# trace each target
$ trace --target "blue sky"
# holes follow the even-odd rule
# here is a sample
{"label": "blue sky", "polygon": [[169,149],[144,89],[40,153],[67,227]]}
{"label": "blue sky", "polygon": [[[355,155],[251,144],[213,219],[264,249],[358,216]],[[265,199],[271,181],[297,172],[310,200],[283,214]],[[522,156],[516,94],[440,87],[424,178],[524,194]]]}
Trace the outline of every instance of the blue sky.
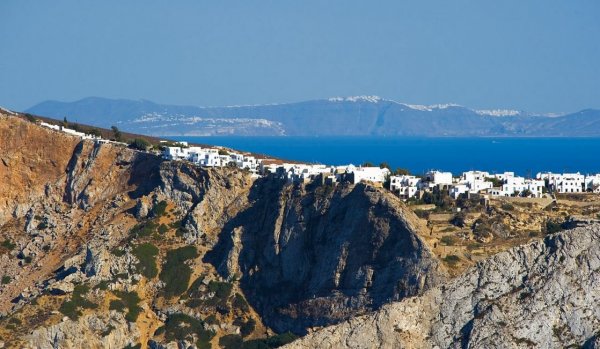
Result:
{"label": "blue sky", "polygon": [[91,96],[153,100],[160,103],[199,105],[251,104],[296,101],[325,97],[372,94],[403,102],[427,104],[452,102],[475,108],[511,108],[542,112],[561,112],[600,107],[600,1],[509,0],[369,1],[336,0],[332,1],[237,1],[61,0],[45,1],[1,0],[0,8],[0,105],[20,110],[47,99],[69,101]]}

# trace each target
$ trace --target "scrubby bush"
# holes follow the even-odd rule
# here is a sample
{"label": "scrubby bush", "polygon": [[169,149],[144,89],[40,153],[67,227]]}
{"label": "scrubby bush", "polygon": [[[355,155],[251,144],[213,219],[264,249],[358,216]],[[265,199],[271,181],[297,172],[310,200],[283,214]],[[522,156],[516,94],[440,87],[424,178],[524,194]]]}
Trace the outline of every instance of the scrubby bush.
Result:
{"label": "scrubby bush", "polygon": [[125,319],[130,322],[135,322],[143,309],[138,305],[141,300],[138,295],[135,291],[128,292],[122,291],[116,291],[115,294],[121,299],[111,301],[110,308],[115,310],[122,311],[127,307],[127,314],[125,315]]}
{"label": "scrubby bush", "polygon": [[155,259],[159,251],[157,247],[150,243],[145,243],[135,247],[132,251],[133,254],[139,261],[137,268],[140,273],[149,279],[153,278],[157,276],[158,272]]}
{"label": "scrubby bush", "polygon": [[448,246],[451,246],[455,244],[455,238],[451,236],[443,236],[440,240],[441,243]]}
{"label": "scrubby bush", "polygon": [[460,259],[458,256],[454,255],[447,255],[443,260],[447,263],[452,266],[456,265],[460,260]]}
{"label": "scrubby bush", "polygon": [[202,321],[188,315],[180,313],[170,314],[165,322],[164,331],[166,341],[183,340],[192,340],[194,333],[198,339],[197,344],[199,347],[204,346],[214,337],[214,332],[205,329]]}
{"label": "scrubby bush", "polygon": [[1,280],[1,284],[6,284],[10,283],[11,279],[11,277],[7,275],[4,275]]}
{"label": "scrubby bush", "polygon": [[151,235],[156,231],[157,225],[157,224],[151,221],[150,221],[138,224],[131,229],[130,234],[137,237],[146,237]]}
{"label": "scrubby bush", "polygon": [[135,149],[145,151],[151,146],[149,142],[144,139],[139,138],[135,138],[134,140],[129,143],[129,147]]}
{"label": "scrubby bush", "polygon": [[158,232],[159,234],[163,234],[167,233],[169,229],[165,224],[161,224],[158,228]]}
{"label": "scrubby bush", "polygon": [[164,293],[168,297],[179,295],[187,290],[192,271],[190,267],[184,263],[185,261],[197,257],[197,249],[193,246],[186,246],[167,252],[166,261],[163,265],[159,278],[165,283]]}
{"label": "scrubby bush", "polygon": [[511,203],[505,202],[506,203],[502,203],[501,208],[506,211],[513,211],[515,207]]}
{"label": "scrubby bush", "polygon": [[243,338],[239,335],[233,334],[229,334],[219,338],[219,344],[222,348],[227,349],[235,349],[242,348],[243,342]]}
{"label": "scrubby bush", "polygon": [[17,246],[11,240],[7,239],[5,239],[0,245],[2,247],[10,251],[11,250],[12,250]]}
{"label": "scrubby bush", "polygon": [[233,307],[239,309],[243,312],[248,312],[249,310],[249,306],[246,300],[241,294],[237,293],[234,296],[232,303]]}
{"label": "scrubby bush", "polygon": [[165,212],[167,207],[167,202],[165,201],[161,201],[155,205],[152,210],[152,213],[154,217],[158,217],[162,216]]}
{"label": "scrubby bush", "polygon": [[80,308],[91,309],[96,309],[98,305],[86,299],[85,297],[89,291],[89,286],[84,284],[80,284],[75,286],[72,295],[71,300],[63,303],[59,309],[59,311],[73,320],[76,320],[81,314]]}

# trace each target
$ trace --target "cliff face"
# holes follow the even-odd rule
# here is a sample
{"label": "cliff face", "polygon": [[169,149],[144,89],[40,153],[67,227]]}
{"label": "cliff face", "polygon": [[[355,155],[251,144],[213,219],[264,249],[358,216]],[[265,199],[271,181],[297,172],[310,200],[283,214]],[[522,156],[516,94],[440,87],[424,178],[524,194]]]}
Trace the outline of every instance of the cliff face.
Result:
{"label": "cliff face", "polygon": [[326,328],[291,344],[286,348],[491,348],[526,348],[597,347],[600,328],[600,313],[597,305],[600,300],[600,225],[591,225],[563,232],[546,238],[499,254],[477,265],[459,277],[443,285],[431,289],[421,296],[386,305],[376,313],[356,318],[341,324]]}
{"label": "cliff face", "polygon": [[327,325],[381,306],[388,301],[418,294],[444,280],[446,273],[415,232],[422,228],[415,217],[393,195],[366,185],[329,187],[315,184],[292,186],[273,178],[253,180],[248,173],[233,169],[204,170],[183,163],[162,161],[159,157],[113,145],[99,145],[45,129],[16,117],[0,116],[0,342],[10,347],[62,348],[91,347],[122,347],[139,343],[156,347],[165,343],[216,347],[223,336],[257,340],[276,331],[305,332],[309,327]]}
{"label": "cliff face", "polygon": [[257,181],[250,192],[249,200],[251,205],[225,224],[218,244],[207,256],[207,260],[213,263],[225,277],[239,275],[246,294],[267,323],[278,331],[291,330],[301,334],[308,327],[327,325],[380,306],[389,301],[419,294],[445,279],[445,273],[438,261],[415,233],[422,228],[416,218],[398,199],[382,190],[361,184],[354,186],[287,185],[271,179],[262,179]]}

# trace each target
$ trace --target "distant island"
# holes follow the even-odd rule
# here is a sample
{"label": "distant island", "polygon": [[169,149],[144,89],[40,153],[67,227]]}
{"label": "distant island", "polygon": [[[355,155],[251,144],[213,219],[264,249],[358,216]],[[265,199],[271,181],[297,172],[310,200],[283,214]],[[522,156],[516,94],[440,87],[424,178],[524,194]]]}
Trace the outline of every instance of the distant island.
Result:
{"label": "distant island", "polygon": [[341,97],[292,103],[240,106],[208,107],[165,105],[143,100],[112,99],[91,97],[72,102],[46,101],[29,108],[26,112],[61,119],[65,117],[78,122],[108,128],[114,125],[125,131],[158,136],[375,136],[401,137],[414,136],[437,137],[600,137],[600,110],[588,109],[572,113],[547,115],[507,109],[489,110],[476,110],[454,104],[443,104],[430,106],[401,103],[374,96]]}

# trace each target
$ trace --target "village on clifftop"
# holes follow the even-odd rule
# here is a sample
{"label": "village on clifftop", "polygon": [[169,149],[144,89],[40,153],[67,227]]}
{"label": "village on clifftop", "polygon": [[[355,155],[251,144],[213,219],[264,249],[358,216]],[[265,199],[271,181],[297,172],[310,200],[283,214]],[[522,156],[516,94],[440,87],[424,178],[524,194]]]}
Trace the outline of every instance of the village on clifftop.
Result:
{"label": "village on clifftop", "polygon": [[[289,163],[277,159],[259,158],[249,153],[240,153],[221,147],[207,147],[191,146],[185,141],[174,142],[161,141],[162,157],[167,160],[188,161],[200,167],[233,167],[249,171],[255,179],[268,174],[292,183],[306,183],[319,179],[323,184],[334,185],[340,182],[348,182],[353,184],[364,182],[387,188],[404,200],[418,200],[429,193],[435,192],[447,194],[451,199],[457,199],[462,195],[482,195],[486,197],[512,197],[535,198],[551,197],[551,193],[600,193],[600,174],[593,174],[540,172],[533,178],[527,178],[517,175],[513,172],[495,173],[475,170],[464,172],[456,178],[452,173],[435,170],[428,171],[422,176],[411,175],[405,170],[397,170],[393,172],[384,164],[375,167],[371,164],[331,166],[321,164]],[[40,122],[41,126],[100,143],[113,143],[123,145],[127,143],[104,139],[98,136],[84,133],[61,126]]]}

